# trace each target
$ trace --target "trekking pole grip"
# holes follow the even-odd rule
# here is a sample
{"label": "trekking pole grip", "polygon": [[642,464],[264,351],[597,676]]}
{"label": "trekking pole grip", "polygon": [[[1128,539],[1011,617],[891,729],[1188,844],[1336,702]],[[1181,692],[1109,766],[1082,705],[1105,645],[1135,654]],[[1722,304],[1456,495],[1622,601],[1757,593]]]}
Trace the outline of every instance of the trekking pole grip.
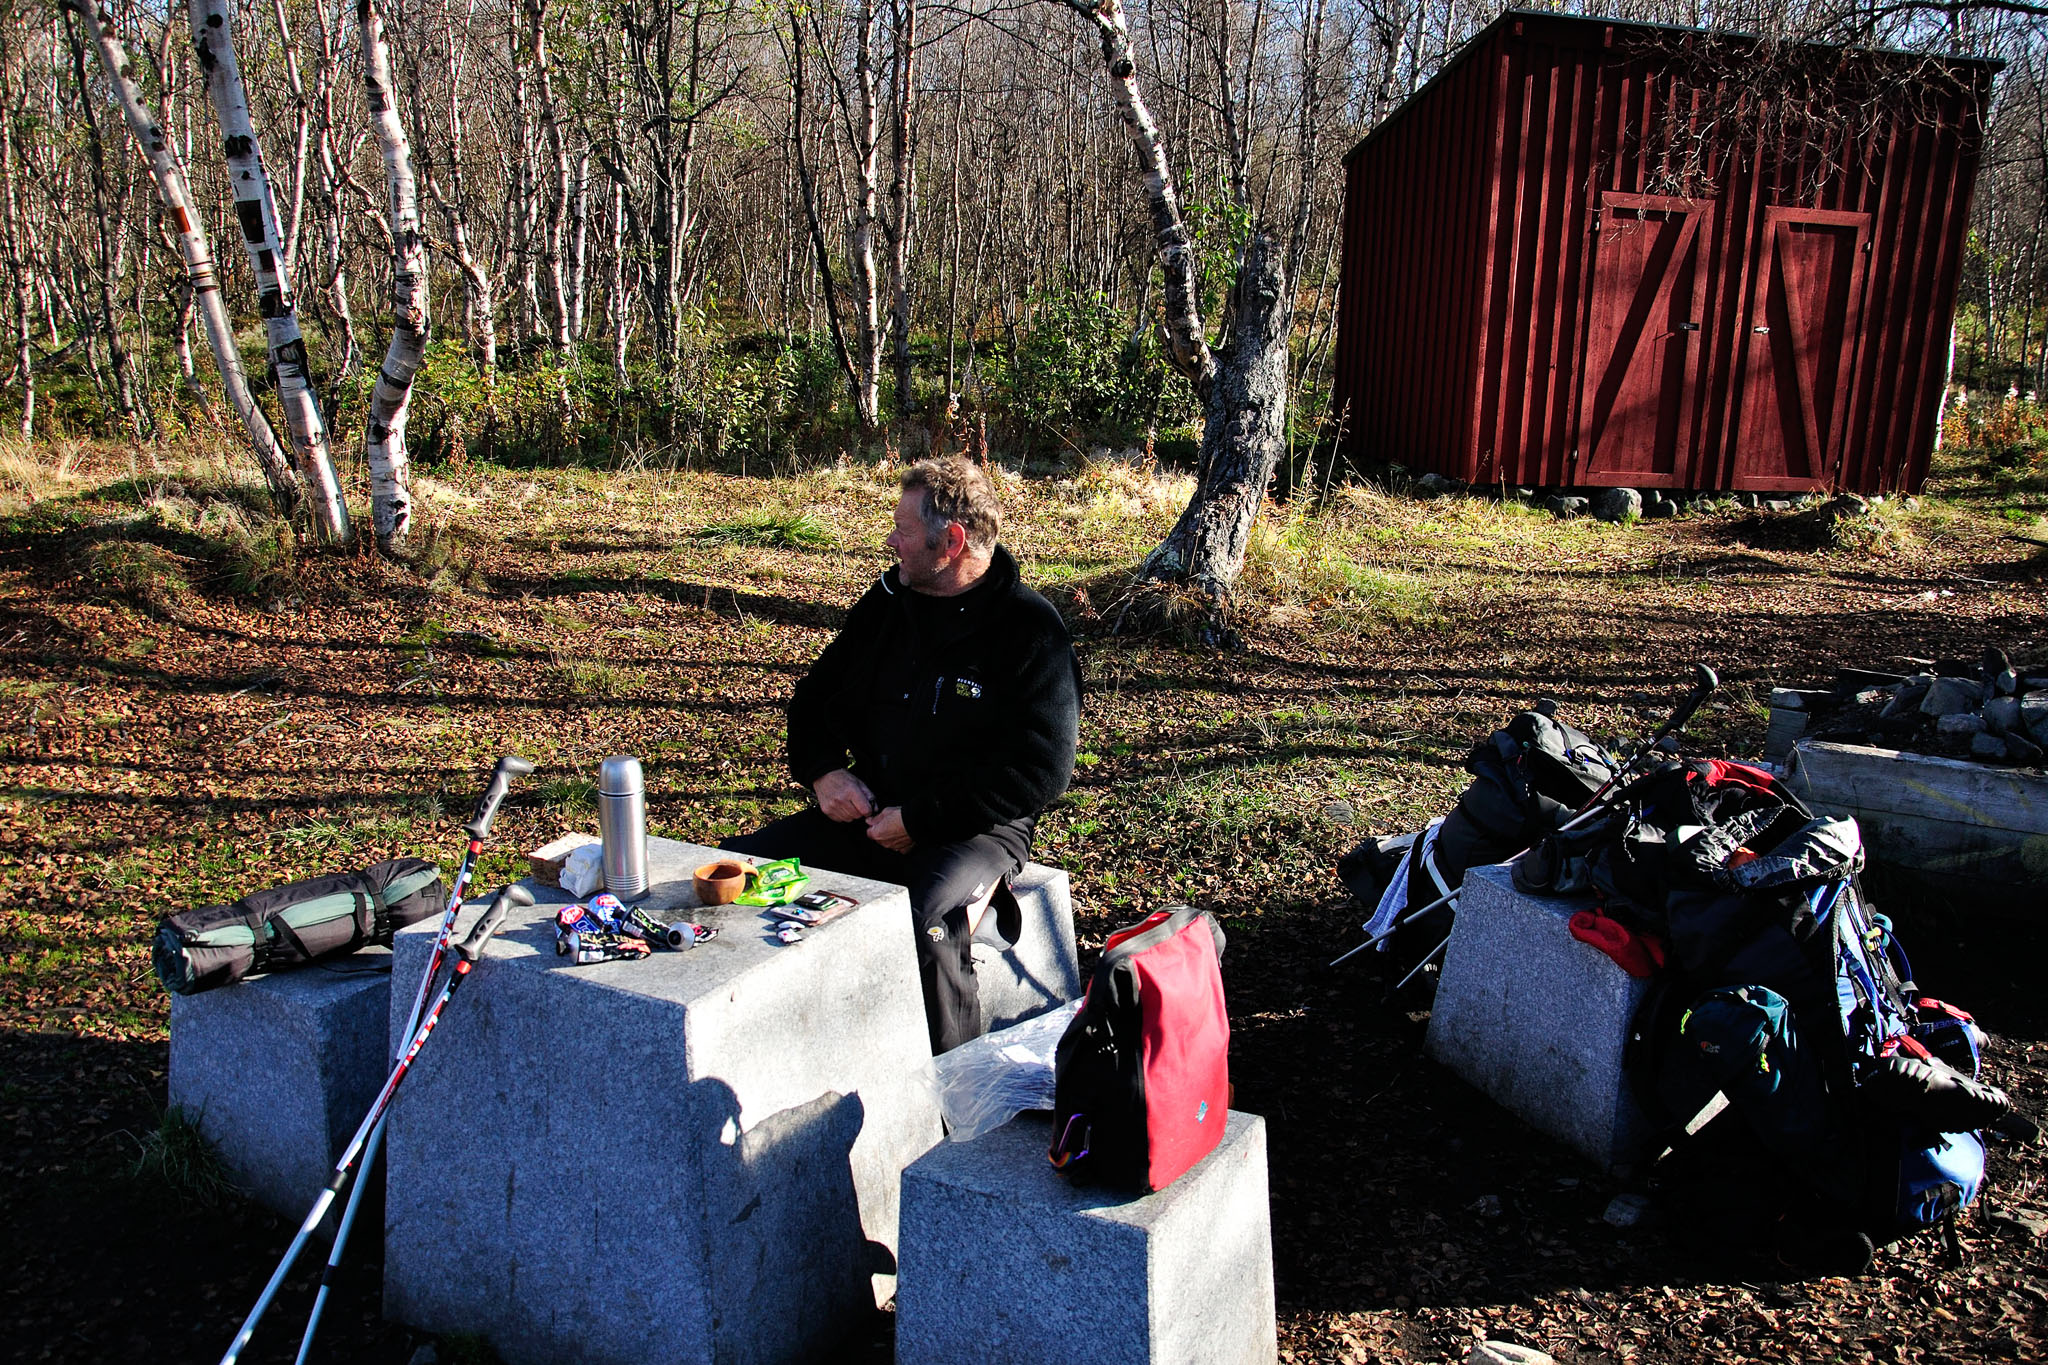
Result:
{"label": "trekking pole grip", "polygon": [[510,884],[500,890],[482,917],[473,927],[458,948],[459,953],[466,962],[474,962],[479,958],[488,942],[503,923],[512,905],[529,906],[535,904],[532,893],[519,884]]}
{"label": "trekking pole grip", "polygon": [[513,778],[530,774],[533,770],[533,764],[512,755],[505,755],[498,760],[488,785],[473,812],[470,821],[462,827],[472,839],[480,842],[488,837],[491,824]]}
{"label": "trekking pole grip", "polygon": [[1699,708],[1718,687],[1719,681],[1716,672],[1705,663],[1695,663],[1695,685],[1680,707],[1653,735],[1652,742],[1682,728],[1688,723]]}

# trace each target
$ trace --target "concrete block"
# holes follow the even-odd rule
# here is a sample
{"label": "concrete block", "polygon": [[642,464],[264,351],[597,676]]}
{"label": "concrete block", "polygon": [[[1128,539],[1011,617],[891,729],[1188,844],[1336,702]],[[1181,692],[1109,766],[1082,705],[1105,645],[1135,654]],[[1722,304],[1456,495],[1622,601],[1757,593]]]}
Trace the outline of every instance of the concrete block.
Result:
{"label": "concrete block", "polygon": [[984,1022],[989,1031],[1004,1029],[1079,997],[1083,990],[1071,903],[1069,875],[1064,871],[1031,863],[1009,881],[1022,914],[1015,943],[1006,942],[998,911],[992,910],[981,919],[972,948]]}
{"label": "concrete block", "polygon": [[[689,873],[717,851],[651,837],[649,912],[710,922],[721,936],[691,950],[577,968],[554,955],[552,917],[564,894],[535,887],[539,905],[514,912],[425,1048],[394,1108],[388,1139],[386,1314],[430,1332],[482,1332],[508,1362],[716,1362],[725,1365],[822,1359],[892,1291],[900,1172],[941,1137],[907,898],[903,889],[810,868],[814,885],[852,895],[861,905],[790,946],[777,943],[764,912],[739,905],[698,909]],[[395,944],[401,981],[424,960],[429,940],[410,929]]]}
{"label": "concrete block", "polygon": [[1265,1126],[1260,1117],[1231,1110],[1219,1148],[1163,1191],[1135,1198],[1070,1184],[1051,1169],[1045,1157],[1051,1134],[1050,1115],[1027,1114],[971,1142],[942,1144],[903,1173],[903,1260],[897,1294],[896,1359],[899,1365],[1025,1365],[1101,1363],[1105,1365],[1270,1365],[1277,1351]]}
{"label": "concrete block", "polygon": [[172,996],[168,1087],[170,1105],[185,1110],[216,1148],[231,1176],[260,1202],[297,1222],[325,1187],[334,1163],[376,1096],[391,1066],[387,1039],[392,955],[384,948],[369,948],[337,961],[252,979],[195,995]]}
{"label": "concrete block", "polygon": [[1586,897],[1534,898],[1515,890],[1507,864],[1470,869],[1465,877],[1425,1040],[1430,1055],[1530,1124],[1577,1149],[1603,1168],[1641,1159],[1653,1129],[1631,1095],[1621,1064],[1629,1025],[1650,983],[1629,976],[1605,954],[1569,935],[1570,915],[1593,904]]}

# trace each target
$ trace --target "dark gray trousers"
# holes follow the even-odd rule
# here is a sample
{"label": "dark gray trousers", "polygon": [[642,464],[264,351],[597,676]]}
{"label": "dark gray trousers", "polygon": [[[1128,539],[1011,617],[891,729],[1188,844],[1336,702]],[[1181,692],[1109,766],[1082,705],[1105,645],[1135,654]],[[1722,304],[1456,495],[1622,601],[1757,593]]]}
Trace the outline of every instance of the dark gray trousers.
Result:
{"label": "dark gray trousers", "polygon": [[1027,850],[1017,832],[1007,828],[955,843],[916,848],[904,855],[869,840],[863,822],[837,823],[813,807],[722,843],[724,849],[763,858],[799,858],[804,865],[907,886],[911,904],[917,959],[933,1053],[939,1055],[984,1032],[967,915],[968,906],[1000,879],[1021,871]]}

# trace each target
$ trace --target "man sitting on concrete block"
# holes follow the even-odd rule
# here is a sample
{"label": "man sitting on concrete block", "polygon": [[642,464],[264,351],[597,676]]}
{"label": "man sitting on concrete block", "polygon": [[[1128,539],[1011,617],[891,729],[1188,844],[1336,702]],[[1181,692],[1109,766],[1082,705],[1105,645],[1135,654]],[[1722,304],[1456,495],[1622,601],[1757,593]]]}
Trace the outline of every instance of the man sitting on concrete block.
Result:
{"label": "man sitting on concrete block", "polygon": [[908,887],[932,1049],[944,1052],[982,1032],[967,912],[1004,878],[1024,868],[1037,814],[1067,788],[1076,754],[1080,684],[1077,664],[1065,625],[1047,600],[1021,583],[1015,559],[997,542],[1001,513],[993,487],[982,469],[962,458],[923,461],[905,470],[888,545],[899,561],[851,608],[844,626],[796,687],[788,708],[788,755],[791,774],[816,795],[816,806],[723,844],[729,850],[766,858],[797,857],[807,864]]}

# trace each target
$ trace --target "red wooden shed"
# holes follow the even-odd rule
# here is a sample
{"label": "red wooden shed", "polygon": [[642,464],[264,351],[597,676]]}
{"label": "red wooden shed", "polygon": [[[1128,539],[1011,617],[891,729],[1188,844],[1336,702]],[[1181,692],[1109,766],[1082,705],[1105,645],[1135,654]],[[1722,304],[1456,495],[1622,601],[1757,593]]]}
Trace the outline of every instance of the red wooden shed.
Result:
{"label": "red wooden shed", "polygon": [[1509,10],[1348,154],[1339,335],[1333,396],[1347,454],[1483,484],[1800,491],[1917,489],[1932,447],[1993,61],[1765,44],[1741,35]]}

